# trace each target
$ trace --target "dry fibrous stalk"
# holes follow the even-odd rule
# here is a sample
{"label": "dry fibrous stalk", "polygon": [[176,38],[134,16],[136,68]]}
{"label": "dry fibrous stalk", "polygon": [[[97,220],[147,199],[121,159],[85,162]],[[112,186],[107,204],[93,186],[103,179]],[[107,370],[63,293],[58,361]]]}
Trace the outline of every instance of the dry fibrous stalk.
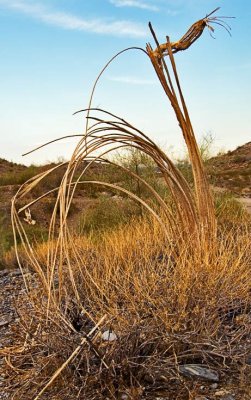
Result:
{"label": "dry fibrous stalk", "polygon": [[[214,213],[214,207],[209,185],[199,150],[190,118],[181,87],[175,62],[173,54],[179,51],[188,49],[201,35],[207,26],[212,33],[214,30],[210,24],[214,23],[223,26],[229,33],[229,27],[224,20],[225,17],[212,17],[212,14],[216,12],[220,8],[217,8],[204,18],[194,23],[182,38],[176,42],[171,42],[168,36],[165,44],[160,44],[150,22],[149,26],[157,47],[154,51],[148,43],[146,49],[161,84],[166,94],[169,99],[174,110],[185,140],[191,162],[195,186],[197,210],[198,210],[199,220],[200,239],[205,242],[215,237],[216,233],[216,219]],[[172,78],[165,60],[165,56],[169,57],[174,79]]]}
{"label": "dry fibrous stalk", "polygon": [[[191,162],[194,180],[196,197],[196,201],[199,220],[200,240],[205,241],[210,240],[215,237],[216,231],[216,220],[214,214],[214,207],[209,185],[195,136],[180,84],[173,55],[169,45],[169,54],[171,62],[171,67],[175,76],[175,80],[178,90],[178,97],[175,91],[173,83],[166,63],[163,57],[160,65],[159,60],[155,55],[150,44],[148,44],[146,48],[157,75],[164,90],[169,99],[174,110],[185,140]],[[173,186],[174,197],[177,198],[176,188]],[[155,34],[154,36],[158,44]]]}
{"label": "dry fibrous stalk", "polygon": [[169,49],[168,51],[169,45],[173,54],[187,49],[201,36],[205,28],[208,28],[211,34],[215,31],[211,24],[217,24],[225,28],[230,35],[231,27],[226,23],[225,19],[233,17],[219,16],[220,17],[214,16],[212,17],[213,14],[221,8],[218,7],[210,13],[206,15],[206,17],[195,22],[189,29],[182,37],[181,39],[175,42],[171,42],[167,41],[168,42],[158,45],[154,52],[154,56],[161,59],[163,55],[164,56],[169,56]]}

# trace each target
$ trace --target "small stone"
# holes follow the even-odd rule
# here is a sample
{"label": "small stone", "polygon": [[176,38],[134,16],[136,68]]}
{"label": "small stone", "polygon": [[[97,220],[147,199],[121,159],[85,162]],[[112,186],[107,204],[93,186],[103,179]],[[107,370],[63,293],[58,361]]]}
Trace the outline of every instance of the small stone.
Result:
{"label": "small stone", "polygon": [[155,382],[155,378],[149,373],[146,373],[143,378],[145,382],[152,384]]}
{"label": "small stone", "polygon": [[170,398],[164,397],[156,397],[155,400],[167,400]]}
{"label": "small stone", "polygon": [[219,374],[215,371],[211,370],[211,369],[200,366],[196,364],[184,364],[186,365],[181,365],[179,368],[180,373],[184,375],[185,376],[192,378],[197,378],[209,381],[215,382],[219,382]]}
{"label": "small stone", "polygon": [[2,270],[0,270],[0,277],[3,277],[9,274],[10,272],[10,270],[6,269]]}
{"label": "small stone", "polygon": [[1,327],[5,326],[9,324],[9,320],[5,319],[0,319],[0,327]]}
{"label": "small stone", "polygon": [[222,396],[226,394],[226,391],[224,390],[220,390],[216,392],[215,391],[215,396]]}
{"label": "small stone", "polygon": [[9,274],[13,277],[21,276],[22,275],[22,271],[18,269],[13,271]]}
{"label": "small stone", "polygon": [[117,335],[112,331],[108,330],[104,332],[103,331],[102,338],[105,341],[107,341],[111,342],[117,340]]}
{"label": "small stone", "polygon": [[112,195],[112,199],[116,201],[122,201],[123,199],[123,197],[118,195],[114,195],[113,197]]}
{"label": "small stone", "polygon": [[221,396],[221,400],[235,400],[233,396],[231,394],[227,394],[222,397]]}
{"label": "small stone", "polygon": [[118,399],[120,400],[124,400],[137,399],[141,398],[142,393],[143,393],[142,387],[131,387],[127,389],[119,394]]}
{"label": "small stone", "polygon": [[210,388],[215,389],[219,388],[218,387],[218,384],[216,383],[212,383],[214,384],[210,385]]}
{"label": "small stone", "polygon": [[198,396],[193,400],[209,400],[207,397],[203,396]]}
{"label": "small stone", "polygon": [[113,197],[113,193],[104,191],[100,193],[101,196],[106,197]]}
{"label": "small stone", "polygon": [[228,392],[225,390],[222,390],[215,392],[215,396],[218,397],[220,397],[220,400],[235,400],[233,396]]}

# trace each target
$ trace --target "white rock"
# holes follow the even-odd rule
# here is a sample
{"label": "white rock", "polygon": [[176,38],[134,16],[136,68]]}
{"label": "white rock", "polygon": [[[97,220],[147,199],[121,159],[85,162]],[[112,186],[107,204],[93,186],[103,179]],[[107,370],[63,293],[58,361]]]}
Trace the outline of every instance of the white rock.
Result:
{"label": "white rock", "polygon": [[196,400],[209,400],[207,397],[203,396],[199,396],[194,399]]}
{"label": "white rock", "polygon": [[213,384],[209,386],[213,389],[217,389],[218,388],[218,384],[217,383],[213,383]]}
{"label": "white rock", "polygon": [[107,341],[111,342],[117,340],[117,335],[112,331],[108,330],[104,332],[103,331],[102,338],[105,341]]}
{"label": "white rock", "polygon": [[4,319],[0,319],[0,327],[2,327],[8,325],[10,321],[6,319],[2,318]]}

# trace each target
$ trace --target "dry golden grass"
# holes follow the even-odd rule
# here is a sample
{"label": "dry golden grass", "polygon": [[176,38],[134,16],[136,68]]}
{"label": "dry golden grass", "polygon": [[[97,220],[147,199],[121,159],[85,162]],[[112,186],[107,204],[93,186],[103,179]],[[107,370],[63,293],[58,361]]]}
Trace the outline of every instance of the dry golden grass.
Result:
{"label": "dry golden grass", "polygon": [[[149,398],[161,389],[174,398],[192,399],[191,393],[198,394],[198,389],[193,382],[185,381],[179,373],[178,365],[186,363],[198,363],[219,370],[223,381],[231,374],[236,378],[236,386],[240,388],[241,372],[243,377],[243,365],[249,349],[246,339],[251,331],[250,317],[251,303],[250,263],[251,259],[250,226],[243,224],[228,232],[221,231],[210,253],[192,250],[190,244],[173,241],[171,246],[155,219],[143,218],[127,226],[105,234],[98,239],[75,237],[69,252],[71,260],[71,275],[66,264],[63,284],[54,278],[50,294],[50,307],[48,312],[48,298],[41,286],[31,292],[33,312],[22,316],[23,331],[19,332],[21,344],[26,337],[26,344],[17,355],[13,354],[11,360],[17,369],[15,380],[24,383],[16,392],[14,399],[33,399],[77,348],[77,354],[63,370],[46,392],[51,400],[56,393],[59,399],[86,399],[119,398],[119,394],[134,390]],[[44,269],[46,250],[44,243],[35,249],[37,261]],[[101,333],[109,329],[117,334],[117,341],[108,342],[101,339]],[[86,336],[103,316],[102,324],[87,341]],[[59,284],[63,285],[59,301]],[[85,343],[78,347],[83,337]]]}

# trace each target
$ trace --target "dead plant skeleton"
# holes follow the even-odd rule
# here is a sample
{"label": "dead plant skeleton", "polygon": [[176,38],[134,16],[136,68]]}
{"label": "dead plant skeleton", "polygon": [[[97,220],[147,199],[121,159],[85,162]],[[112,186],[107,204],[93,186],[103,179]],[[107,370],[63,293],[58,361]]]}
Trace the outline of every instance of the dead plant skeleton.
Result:
{"label": "dead plant skeleton", "polygon": [[[119,398],[125,387],[133,387],[138,394],[156,387],[167,388],[174,379],[181,381],[179,388],[187,399],[190,390],[180,377],[179,364],[184,361],[195,360],[228,370],[231,363],[236,366],[246,353],[246,348],[239,355],[237,342],[246,336],[250,329],[247,325],[231,332],[230,338],[225,336],[225,330],[229,329],[229,321],[222,323],[219,309],[228,312],[227,300],[231,297],[234,307],[245,310],[250,306],[248,298],[250,287],[247,275],[249,235],[244,227],[236,241],[230,235],[218,243],[216,239],[218,235],[213,200],[180,83],[174,57],[175,52],[187,49],[200,37],[206,27],[213,33],[212,23],[222,26],[229,32],[225,17],[212,16],[218,8],[192,26],[178,42],[170,42],[168,36],[165,44],[160,44],[151,24],[149,25],[156,47],[155,51],[149,43],[145,49],[132,47],[121,51],[108,62],[99,75],[94,85],[88,108],[77,112],[86,113],[86,129],[68,162],[58,165],[30,180],[20,187],[12,202],[12,219],[18,262],[23,271],[20,248],[17,244],[20,238],[27,265],[35,272],[39,283],[37,291],[24,276],[34,313],[29,322],[29,330],[38,332],[38,326],[44,325],[36,341],[21,347],[16,353],[4,348],[4,354],[13,358],[22,370],[22,356],[33,367],[24,371],[24,385],[16,390],[15,398],[42,399],[47,390],[53,397],[64,390],[68,399],[72,392],[77,399]],[[91,107],[95,89],[103,73],[113,60],[122,53],[130,50],[139,50],[148,57],[173,108],[187,146],[194,176],[194,191],[168,156],[143,132],[122,118],[108,111]],[[133,220],[130,225],[105,236],[94,247],[89,238],[77,238],[69,228],[67,219],[78,184],[87,185],[100,185],[127,196],[137,202],[150,213],[151,219]],[[130,147],[144,153],[152,159],[161,173],[172,200],[168,202],[142,177],[123,166],[118,166],[150,191],[155,205],[116,184],[97,180],[84,180],[87,173],[95,163],[117,164],[108,157],[114,150],[122,150]],[[32,205],[53,192],[57,194],[51,218],[45,258],[41,261],[38,249],[28,239],[23,221],[23,213],[32,210]],[[60,186],[19,207],[32,190],[56,169],[67,166]],[[118,339],[113,342],[102,342],[102,331],[116,331]],[[76,171],[81,168],[81,173],[76,177]]]}

